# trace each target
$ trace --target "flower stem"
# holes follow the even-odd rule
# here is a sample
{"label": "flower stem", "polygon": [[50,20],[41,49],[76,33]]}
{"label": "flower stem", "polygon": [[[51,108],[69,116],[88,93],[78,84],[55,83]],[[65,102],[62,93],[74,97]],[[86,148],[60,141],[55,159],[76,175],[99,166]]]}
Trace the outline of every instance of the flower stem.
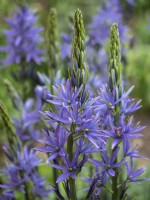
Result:
{"label": "flower stem", "polygon": [[31,197],[29,193],[29,189],[28,191],[29,188],[27,183],[24,184],[25,190],[25,194],[24,194],[25,196],[25,200],[30,200],[31,198]]}
{"label": "flower stem", "polygon": [[[113,190],[112,196],[112,200],[118,200],[118,188],[117,187],[118,181],[117,176],[118,178],[117,173],[117,169],[115,169],[115,175],[116,176],[112,177],[112,192]],[[112,153],[113,155],[113,153],[117,148],[119,146],[117,146],[113,149]],[[117,163],[117,158],[116,156],[115,163]]]}
{"label": "flower stem", "polygon": [[73,153],[73,134],[71,133],[68,138],[67,145],[67,153],[69,157],[70,161],[72,161]]}
{"label": "flower stem", "polygon": [[77,200],[76,192],[75,179],[74,180],[71,176],[69,179],[70,186],[71,200]]}
{"label": "flower stem", "polygon": [[[111,31],[111,36],[110,51],[110,55],[109,74],[109,88],[113,96],[113,90],[115,90],[115,94],[114,99],[116,101],[122,96],[121,77],[121,59],[120,48],[120,44],[118,28],[117,24],[112,24]],[[118,182],[117,167],[115,170],[115,175],[116,176],[112,177],[112,192],[113,190],[112,196],[112,200],[118,200],[118,187],[117,189]],[[114,111],[115,111],[113,115],[114,119],[114,124],[117,128],[120,115],[120,109],[121,104],[119,103],[115,105]],[[117,144],[113,150],[112,149],[112,154],[115,152],[118,147],[118,145]],[[114,163],[117,163],[117,156],[116,158]]]}
{"label": "flower stem", "polygon": [[[73,156],[73,135],[75,128],[73,124],[71,127],[71,133],[68,138],[67,145],[67,153],[69,157],[71,163]],[[71,177],[69,177],[70,192],[70,200],[77,200],[76,189],[75,183],[75,179],[74,179]]]}

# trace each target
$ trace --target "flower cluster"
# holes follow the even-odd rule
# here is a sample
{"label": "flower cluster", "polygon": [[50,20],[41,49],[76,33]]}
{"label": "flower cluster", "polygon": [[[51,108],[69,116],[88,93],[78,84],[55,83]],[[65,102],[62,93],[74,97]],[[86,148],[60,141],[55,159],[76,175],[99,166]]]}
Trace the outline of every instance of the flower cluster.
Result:
{"label": "flower cluster", "polygon": [[[40,165],[41,161],[38,157],[36,153],[31,149],[31,142],[37,140],[37,136],[32,137],[24,134],[29,131],[33,134],[38,134],[33,130],[31,130],[33,125],[39,118],[36,112],[40,112],[38,110],[29,114],[33,117],[31,118],[27,117],[24,111],[24,119],[23,123],[24,127],[20,127],[20,130],[14,128],[8,115],[3,105],[0,103],[0,108],[2,119],[5,124],[7,135],[7,143],[3,147],[5,154],[9,161],[6,164],[6,169],[0,171],[5,176],[4,183],[0,185],[0,189],[1,188],[5,189],[0,198],[1,199],[15,199],[15,193],[20,191],[24,195],[26,199],[32,199],[37,197],[45,199],[50,190],[46,189],[45,178],[40,176],[39,172],[37,167]],[[24,140],[30,142],[30,146],[24,145]],[[27,107],[26,103],[26,109],[31,107],[30,102]],[[41,108],[36,107],[41,110]],[[17,123],[16,121],[16,125],[18,125]]]}
{"label": "flower cluster", "polygon": [[[32,197],[30,196],[44,198],[47,193],[48,195],[49,191],[50,190],[46,190],[45,187],[44,178],[39,176],[37,169],[37,167],[40,163],[41,162],[39,158],[37,157],[36,153],[26,147],[23,150],[23,152],[16,151],[16,158],[12,157],[9,153],[10,149],[7,148],[9,147],[5,147],[5,152],[7,152],[7,157],[11,158],[12,165],[7,163],[7,167],[3,172],[3,174],[7,177],[8,181],[1,185],[0,186],[1,188],[5,188],[6,189],[4,193],[3,194],[4,197],[8,196],[13,199],[14,197],[14,192],[12,191],[19,191],[25,193],[26,197],[27,195],[29,200]],[[32,191],[32,196],[31,194]]]}
{"label": "flower cluster", "polygon": [[[132,113],[140,108],[139,103],[141,102],[136,102],[132,99],[128,97],[133,88],[132,86],[128,91],[124,90],[123,84],[121,79],[121,75],[120,50],[120,44],[118,36],[117,24],[113,24],[111,30],[111,38],[110,57],[109,72],[108,83],[100,91],[99,95],[100,97],[96,103],[95,101],[95,110],[96,114],[100,117],[103,129],[99,131],[102,132],[101,133],[108,136],[106,143],[110,147],[111,151],[106,148],[106,150],[102,151],[101,160],[89,159],[89,161],[99,168],[98,172],[96,172],[94,180],[91,181],[87,180],[87,182],[91,183],[90,190],[92,190],[89,196],[93,196],[96,198],[100,193],[102,189],[106,187],[107,183],[110,178],[112,179],[112,189],[113,193],[112,195],[112,199],[120,199],[122,194],[120,190],[124,190],[124,195],[125,195],[128,182],[137,182],[141,180],[148,180],[146,179],[138,179],[138,176],[144,172],[143,168],[134,171],[133,164],[133,158],[142,158],[138,154],[137,150],[132,147],[132,142],[131,142],[134,138],[138,138],[143,135],[139,133],[145,128],[137,124],[135,127],[133,117],[128,114]],[[122,170],[122,166],[126,166],[126,178],[121,183],[117,177],[120,176],[118,172]],[[96,177],[101,177],[101,181],[99,186],[99,190],[94,188],[93,184],[97,184],[95,182],[100,180]],[[123,144],[123,151],[120,150]],[[106,183],[104,185],[103,179]],[[95,186],[97,189],[97,185]],[[120,187],[116,186],[120,185]]]}
{"label": "flower cluster", "polygon": [[95,152],[101,152],[102,147],[105,141],[104,140],[105,136],[102,137],[103,134],[100,134],[99,121],[94,118],[93,111],[93,105],[96,100],[88,98],[84,103],[81,103],[82,96],[80,95],[84,86],[82,86],[74,91],[69,80],[68,79],[65,86],[55,87],[54,90],[56,93],[56,95],[49,95],[54,100],[48,100],[49,103],[55,107],[55,109],[51,106],[53,110],[44,112],[43,115],[48,123],[50,124],[54,131],[43,131],[45,139],[38,140],[45,146],[36,148],[39,151],[44,152],[48,154],[47,163],[54,162],[54,164],[48,164],[54,168],[61,170],[61,175],[57,178],[56,183],[58,183],[61,181],[67,181],[71,178],[76,179],[77,175],[82,169],[88,159],[87,154]]}
{"label": "flower cluster", "polygon": [[1,63],[5,66],[3,67],[14,64],[19,64],[24,61],[27,63],[32,62],[32,61],[38,64],[40,64],[44,59],[43,54],[43,50],[39,49],[38,44],[43,41],[42,37],[38,34],[44,29],[41,27],[36,27],[35,24],[37,20],[37,16],[35,16],[35,12],[29,9],[28,6],[23,6],[18,8],[17,12],[15,13],[14,14],[13,18],[7,18],[5,19],[9,27],[9,29],[4,31],[6,37],[7,45],[2,47],[1,46],[0,51],[5,52],[8,54],[6,58]]}
{"label": "flower cluster", "polygon": [[[43,113],[43,115],[52,128],[53,131],[44,131],[45,139],[38,140],[45,145],[36,149],[39,151],[44,152],[48,154],[47,162],[52,167],[60,171],[60,175],[56,178],[56,184],[63,181],[65,186],[65,190],[69,192],[68,196],[76,200],[75,181],[78,175],[86,163],[90,163],[95,166],[96,172],[92,177],[82,179],[91,185],[87,189],[88,190],[87,199],[97,199],[103,189],[110,191],[111,189],[113,191],[112,198],[114,200],[119,199],[123,196],[127,195],[126,190],[128,182],[136,182],[148,179],[141,178],[137,178],[144,172],[144,168],[134,170],[133,165],[133,159],[138,158],[142,158],[142,156],[138,155],[138,151],[132,146],[132,140],[142,136],[141,131],[145,128],[138,124],[134,125],[133,116],[129,115],[140,108],[140,101],[136,102],[135,100],[128,97],[133,88],[133,87],[126,91],[123,86],[121,75],[120,47],[119,34],[117,25],[113,23],[111,30],[110,61],[109,68],[108,83],[102,86],[96,98],[90,98],[85,87],[85,79],[80,79],[80,83],[72,81],[72,75],[65,85],[54,87],[54,95],[50,94],[48,101],[50,104],[50,110]],[[78,70],[80,70],[82,65],[83,74],[85,71],[86,67],[83,55],[81,61],[80,54],[84,50],[83,45],[80,50],[80,42],[84,44],[83,38],[79,40],[77,34],[73,40],[73,49],[72,53],[73,59],[73,66],[71,74],[78,78]],[[126,177],[123,177],[119,171],[123,170],[126,167]],[[94,153],[99,153],[98,160],[93,158]],[[76,19],[80,20],[81,14],[77,18],[75,14],[75,32],[76,30]],[[78,30],[78,36],[82,32],[82,24]],[[109,180],[112,180],[110,189]],[[79,10],[75,13],[78,14]],[[76,65],[74,68],[74,62]]]}

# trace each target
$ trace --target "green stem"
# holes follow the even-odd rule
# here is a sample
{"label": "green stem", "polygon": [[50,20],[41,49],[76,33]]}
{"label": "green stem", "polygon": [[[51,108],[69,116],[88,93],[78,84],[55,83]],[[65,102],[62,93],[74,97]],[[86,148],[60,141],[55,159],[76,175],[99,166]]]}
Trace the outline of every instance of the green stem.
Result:
{"label": "green stem", "polygon": [[74,180],[71,176],[69,179],[70,188],[71,198],[69,199],[73,200],[77,200],[76,192],[75,179]]}
{"label": "green stem", "polygon": [[[58,187],[58,191],[59,189],[58,184],[56,182],[58,176],[57,171],[57,169],[55,168],[53,168],[53,175],[55,187]],[[55,163],[53,164],[57,164],[56,160],[52,161]],[[55,199],[57,199],[57,195],[55,195]]]}
{"label": "green stem", "polygon": [[24,184],[25,188],[25,195],[24,193],[25,197],[25,200],[31,200],[31,197],[28,190],[29,188],[28,189],[28,184],[26,183]]}
{"label": "green stem", "polygon": [[[112,200],[117,200],[118,198],[118,187],[117,189],[118,182],[117,169],[115,169],[115,175],[116,176],[112,177],[112,192],[113,190],[112,196]],[[112,153],[113,155],[113,153],[117,148],[119,146],[117,146],[113,149]],[[116,156],[115,163],[117,163],[117,158]]]}
{"label": "green stem", "polygon": [[67,145],[67,151],[70,161],[72,161],[73,155],[73,134],[71,133],[68,138]]}
{"label": "green stem", "polygon": [[[112,177],[112,192],[113,190],[112,196],[112,200],[118,200],[118,186],[117,188],[118,184],[118,179],[117,168],[114,169],[115,173],[115,175],[116,176]],[[114,117],[114,123],[116,127],[117,127],[119,119],[120,115],[119,117],[120,104],[120,103],[116,105],[115,108],[115,113],[116,113]],[[112,154],[115,152],[118,147],[118,146],[117,144],[113,150],[112,149]],[[116,94],[116,100],[118,100],[119,96],[118,98],[118,94]],[[115,163],[119,162],[117,160],[117,156],[114,163]]]}
{"label": "green stem", "polygon": [[[109,76],[109,87],[110,91],[113,91],[115,88],[115,99],[113,100],[117,101],[122,95],[121,80],[121,61],[120,48],[120,44],[118,28],[117,24],[113,23],[111,29],[111,34],[110,53],[110,57]],[[113,193],[112,196],[112,200],[118,200],[118,180],[117,167],[115,170],[115,175],[116,176],[112,177],[112,189]],[[113,112],[114,120],[114,124],[117,128],[120,115],[120,108],[121,104],[119,102],[117,105],[116,103],[114,110],[116,112]],[[112,150],[112,154],[115,152],[118,147],[118,145],[116,145],[116,147]],[[117,163],[117,156],[116,158],[114,163]]]}
{"label": "green stem", "polygon": [[54,183],[56,183],[57,177],[57,171],[54,167],[53,170]]}
{"label": "green stem", "polygon": [[[33,197],[31,193],[30,194],[31,189],[30,191],[31,188],[28,182],[25,182],[24,185],[24,189],[25,193],[24,194],[25,200],[32,200],[32,196]],[[20,176],[23,180],[24,176],[24,172],[22,171],[20,171]]]}
{"label": "green stem", "polygon": [[[73,156],[73,135],[75,128],[73,124],[71,127],[71,133],[68,138],[67,145],[67,153],[69,157],[71,163]],[[77,200],[76,190],[75,179],[74,179],[71,177],[69,177],[70,192],[70,200]]]}
{"label": "green stem", "polygon": [[50,87],[51,94],[54,94],[53,87],[56,74],[56,73],[55,69],[51,68],[53,69],[49,70],[49,77],[51,78],[51,82]]}

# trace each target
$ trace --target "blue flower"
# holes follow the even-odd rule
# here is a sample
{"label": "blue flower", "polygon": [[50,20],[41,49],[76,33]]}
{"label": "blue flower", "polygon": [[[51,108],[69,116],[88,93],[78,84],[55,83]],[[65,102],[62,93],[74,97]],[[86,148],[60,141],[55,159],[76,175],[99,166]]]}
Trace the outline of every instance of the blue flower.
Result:
{"label": "blue flower", "polygon": [[[14,158],[14,160],[12,164],[10,163],[8,164],[7,162],[7,169],[2,172],[8,177],[9,181],[1,185],[0,186],[2,188],[4,188],[8,190],[18,190],[24,193],[25,193],[24,183],[28,183],[31,181],[33,184],[33,190],[35,197],[37,196],[41,197],[45,197],[45,195],[49,193],[49,190],[45,189],[45,186],[44,179],[40,177],[37,171],[36,167],[39,165],[40,165],[41,161],[37,156],[33,150],[28,150],[27,146],[26,148],[25,146],[22,153],[18,151],[16,153],[16,158]],[[39,187],[40,189],[40,190],[38,189]]]}
{"label": "blue flower", "polygon": [[101,133],[100,132],[99,124],[98,122],[100,121],[95,118],[97,117],[90,115],[92,114],[88,115],[87,113],[87,116],[85,118],[82,122],[79,129],[79,134],[81,131],[81,135],[82,135],[86,138],[93,144],[98,148],[98,145],[96,141],[98,140],[103,142],[105,143],[103,138],[108,136]]}
{"label": "blue flower", "polygon": [[96,100],[96,98],[94,98],[92,99],[83,97],[84,95],[79,96],[82,91],[82,86],[78,88],[80,89],[75,88],[75,92],[71,87],[71,84],[69,80],[68,79],[65,86],[63,85],[60,86],[62,87],[54,87],[54,88],[56,95],[48,95],[53,98],[55,99],[53,100],[48,100],[48,102],[54,105],[55,105],[55,109],[52,108],[50,111],[46,111],[43,114],[47,121],[51,123],[51,124],[55,122],[60,123],[62,123],[68,125],[74,124],[83,126],[82,125],[87,122],[91,120],[90,119],[88,115],[91,115],[93,107],[92,106]]}
{"label": "blue flower", "polygon": [[64,152],[63,148],[66,142],[69,135],[62,126],[58,125],[54,133],[53,133],[50,131],[47,132],[43,131],[43,132],[45,136],[45,140],[40,139],[39,142],[43,143],[45,145],[44,147],[40,147],[36,148],[35,149],[42,152],[48,153],[49,156],[48,157],[47,162],[49,162],[57,158],[58,155],[60,155],[60,156],[64,154]]}
{"label": "blue flower", "polygon": [[89,187],[83,190],[88,190],[88,193],[86,197],[88,200],[89,196],[90,198],[93,197],[91,198],[96,199],[96,197],[98,197],[103,187],[105,187],[105,185],[107,181],[106,177],[103,177],[105,176],[99,173],[96,173],[93,178],[82,178],[84,181],[90,184],[90,187]]}
{"label": "blue flower", "polygon": [[124,140],[123,143],[123,151],[124,157],[128,157],[141,158],[148,159],[143,156],[138,155],[138,152],[135,146],[133,146],[133,144],[127,139],[128,140]]}
{"label": "blue flower", "polygon": [[137,125],[138,126],[133,126],[133,118],[132,116],[126,124],[126,122],[125,115],[121,115],[117,127],[116,127],[112,121],[111,117],[109,121],[110,123],[110,130],[103,130],[103,132],[113,138],[112,147],[112,149],[121,142],[125,140],[132,139],[140,137],[144,136],[143,135],[136,132],[139,132],[145,128],[145,127]]}
{"label": "blue flower", "polygon": [[88,160],[96,166],[101,167],[102,169],[102,174],[106,175],[107,179],[110,176],[115,176],[115,173],[114,169],[120,166],[126,162],[123,160],[117,163],[115,163],[115,160],[118,154],[119,150],[119,148],[117,148],[113,153],[111,157],[109,157],[107,152],[106,150],[102,151],[102,161],[96,160],[89,158]]}
{"label": "blue flower", "polygon": [[82,86],[74,92],[73,91],[71,87],[71,84],[69,80],[66,82],[66,86],[64,88],[64,85],[60,85],[62,86],[57,88],[55,87],[54,86],[54,90],[57,95],[58,96],[52,95],[48,95],[51,97],[57,99],[55,100],[49,100],[47,101],[55,105],[59,105],[65,107],[72,107],[78,104],[78,102],[77,98],[78,98],[80,93],[82,89]]}
{"label": "blue flower", "polygon": [[[122,95],[121,97],[116,100],[115,97],[116,96],[118,91],[116,86],[115,85],[112,91],[111,91],[108,86],[109,85],[102,85],[99,92],[99,97],[98,102],[97,100],[95,104],[96,110],[94,111],[98,112],[101,111],[99,112],[104,111],[101,113],[104,113],[108,111],[111,115],[111,112],[113,115],[113,110],[117,104],[119,104],[121,101],[121,105],[122,107],[121,112],[125,113],[125,114],[133,112],[141,107],[136,107],[138,106],[140,102],[134,103],[131,105],[132,104],[127,104],[129,103],[128,101],[129,97],[128,96],[134,87],[135,86],[133,86],[126,91],[123,90],[123,82],[121,85],[123,94]],[[128,108],[128,113],[127,110],[127,106]]]}
{"label": "blue flower", "polygon": [[18,9],[16,13],[15,12],[12,19],[6,19],[6,23],[7,22],[10,29],[9,30],[5,30],[4,35],[5,33],[7,43],[6,46],[1,47],[1,51],[5,52],[8,54],[7,56],[3,61],[4,66],[7,66],[13,64],[19,64],[24,60],[28,63],[32,61],[33,61],[38,64],[39,64],[44,60],[43,55],[43,51],[38,48],[39,43],[43,41],[42,37],[38,34],[44,29],[41,27],[36,27],[35,24],[37,20],[37,17],[35,16],[35,12],[30,10],[27,5],[19,8]]}
{"label": "blue flower", "polygon": [[46,121],[51,122],[55,122],[67,124],[69,125],[74,124],[78,124],[78,125],[82,123],[81,116],[82,115],[78,112],[78,108],[76,105],[72,111],[72,109],[68,111],[68,109],[64,108],[66,107],[61,108],[60,113],[56,114],[54,112],[46,111],[42,114],[46,117],[45,118],[49,119]]}
{"label": "blue flower", "polygon": [[[49,188],[49,184],[46,184],[45,181],[45,177],[43,177],[39,176],[39,174],[35,169],[31,175],[31,179],[33,183],[33,188],[34,194],[32,194],[36,197],[39,197],[43,199],[47,200],[46,196],[51,192],[50,188]],[[47,187],[48,189],[46,189]]]}
{"label": "blue flower", "polygon": [[126,98],[126,99],[121,101],[122,105],[121,103],[122,107],[121,112],[127,115],[136,111],[142,107],[140,104],[141,102],[141,100],[140,100],[136,102],[134,98]]}
{"label": "blue flower", "polygon": [[150,178],[139,178],[140,175],[143,174],[144,170],[145,172],[145,168],[135,169],[133,169],[133,158],[130,158],[130,164],[126,163],[127,177],[127,181],[132,182],[140,182],[146,180],[150,180]]}
{"label": "blue flower", "polygon": [[78,138],[80,139],[76,142],[76,146],[79,152],[79,154],[85,155],[86,154],[90,154],[96,152],[100,152],[104,150],[105,149],[100,147],[103,147],[99,145],[99,147],[97,144],[98,148],[93,147],[93,143],[88,141],[87,144],[83,138]]}
{"label": "blue flower", "polygon": [[50,164],[50,166],[51,166],[62,171],[62,173],[58,178],[56,182],[57,183],[58,183],[65,180],[70,177],[73,177],[71,178],[76,179],[77,172],[78,173],[79,173],[86,162],[87,161],[87,157],[85,156],[84,155],[81,161],[77,161],[79,160],[79,152],[77,149],[75,153],[74,153],[72,161],[70,161],[66,153],[62,157],[63,161],[65,165],[66,166],[63,166],[55,164]]}

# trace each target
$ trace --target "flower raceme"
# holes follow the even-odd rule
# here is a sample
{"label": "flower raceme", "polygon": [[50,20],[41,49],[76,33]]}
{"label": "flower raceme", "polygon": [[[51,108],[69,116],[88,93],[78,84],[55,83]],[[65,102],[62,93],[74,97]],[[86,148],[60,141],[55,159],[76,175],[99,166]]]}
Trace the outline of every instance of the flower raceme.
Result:
{"label": "flower raceme", "polygon": [[23,59],[28,63],[32,61],[33,61],[38,64],[45,60],[44,59],[43,54],[43,50],[39,49],[38,44],[43,41],[42,37],[40,36],[40,32],[44,29],[41,27],[36,27],[35,24],[37,20],[37,16],[35,16],[35,12],[29,9],[27,5],[24,6],[20,7],[19,6],[17,12],[15,13],[14,14],[12,19],[7,18],[6,21],[9,27],[9,29],[4,31],[4,33],[6,37],[7,44],[4,46],[0,48],[0,51],[5,52],[7,53],[7,57],[3,60],[3,65],[6,66],[13,64],[19,64],[21,63]]}
{"label": "flower raceme", "polygon": [[[127,165],[124,157],[128,156],[129,157],[139,158],[142,157],[138,155],[136,150],[130,150],[130,140],[136,138],[143,136],[137,132],[142,131],[144,127],[140,127],[138,123],[137,126],[133,126],[133,117],[130,117],[126,122],[126,113],[122,113],[122,109],[120,112],[120,117],[117,125],[118,126],[114,125],[113,118],[114,112],[107,112],[108,120],[108,126],[103,127],[102,123],[98,119],[99,115],[94,115],[97,111],[99,109],[99,113],[102,109],[101,117],[104,117],[103,112],[108,109],[113,109],[116,105],[124,101],[128,100],[128,95],[132,89],[122,93],[122,97],[113,105],[112,104],[112,99],[109,103],[109,97],[107,93],[97,98],[93,99],[89,99],[83,104],[80,103],[80,92],[82,87],[75,91],[71,90],[69,81],[67,81],[66,86],[61,85],[60,87],[56,87],[55,90],[57,95],[49,95],[49,97],[56,99],[54,100],[47,99],[49,103],[55,106],[54,112],[47,111],[43,114],[46,118],[48,122],[58,124],[55,132],[44,132],[45,140],[38,140],[45,145],[36,149],[43,152],[48,153],[48,157],[47,162],[52,162],[50,161],[56,160],[55,164],[49,164],[50,166],[60,170],[62,174],[57,178],[57,183],[64,181],[71,177],[77,179],[78,169],[82,168],[87,161],[100,168],[100,172],[104,178],[106,184],[110,177],[117,175],[114,169],[118,169],[123,165]],[[68,138],[71,133],[71,128],[73,124],[75,126],[74,131],[73,137],[76,143],[75,145],[76,151],[73,158],[74,161],[70,161],[67,155],[65,148]],[[124,155],[120,161],[121,162],[114,163],[117,157],[119,152],[119,147],[115,150],[111,156],[108,156],[108,153],[106,149],[106,144],[111,137],[113,139],[111,148],[114,149],[118,145],[123,143],[124,147]],[[101,152],[101,160],[95,160],[88,157],[97,152]],[[71,101],[68,104],[68,98]],[[102,185],[101,189],[106,186]],[[98,107],[100,101],[100,108]],[[105,101],[107,96],[107,102]],[[81,160],[81,154],[83,160]],[[109,90],[104,90],[107,92]],[[110,103],[112,106],[110,107]]]}
{"label": "flower raceme", "polygon": [[21,192],[26,193],[24,186],[25,185],[29,183],[32,183],[32,196],[36,197],[45,198],[45,194],[46,196],[49,192],[49,190],[46,190],[45,187],[45,182],[43,177],[40,177],[37,171],[37,167],[41,162],[41,160],[37,157],[36,153],[32,150],[28,150],[27,146],[26,148],[25,146],[22,153],[18,151],[16,153],[16,157],[11,165],[10,163],[8,164],[7,162],[7,166],[6,170],[3,171],[3,174],[8,177],[9,181],[1,185],[0,186],[1,188],[5,188],[7,190],[4,192],[4,196],[6,196],[11,190],[12,192],[12,196],[14,199],[13,191],[17,191],[19,190]]}
{"label": "flower raceme", "polygon": [[67,81],[66,86],[62,86],[56,89],[55,87],[55,92],[56,90],[58,94],[57,98],[55,95],[50,95],[48,96],[53,97],[57,100],[48,100],[48,102],[56,106],[56,112],[50,111],[46,111],[46,112],[42,114],[46,117],[47,121],[56,122],[60,124],[65,127],[68,132],[72,124],[76,125],[74,137],[82,137],[82,136],[86,138],[90,141],[96,146],[97,146],[97,138],[99,138],[99,140],[103,141],[103,137],[107,137],[105,133],[105,135],[99,133],[100,128],[99,127],[99,120],[94,117],[92,103],[93,105],[96,100],[97,99],[87,99],[87,100],[82,106],[81,101],[80,93],[82,89],[82,86],[74,92],[71,89],[69,81]]}
{"label": "flower raceme", "polygon": [[[59,172],[59,174],[56,180],[56,186],[62,181],[69,198],[76,200],[76,180],[83,167],[87,164],[92,164],[92,169],[96,169],[92,177],[86,177],[84,180],[90,184],[88,191],[87,198],[98,198],[102,190],[105,191],[112,191],[112,200],[118,200],[122,194],[120,189],[126,188],[129,181],[135,182],[139,180],[137,177],[143,173],[145,169],[133,170],[133,163],[127,164],[134,158],[142,158],[131,144],[133,139],[143,136],[140,132],[145,128],[138,124],[134,125],[133,117],[129,115],[140,108],[140,101],[136,102],[135,100],[128,97],[133,88],[132,86],[127,92],[124,88],[121,75],[121,64],[120,45],[118,28],[117,24],[113,24],[111,30],[110,61],[109,66],[108,81],[106,85],[102,86],[99,92],[94,99],[89,95],[85,86],[85,79],[81,79],[80,84],[74,84],[72,77],[63,85],[54,87],[54,94],[50,94],[48,100],[51,109],[42,113],[51,128],[51,131],[43,131],[45,139],[38,140],[45,145],[37,148],[37,150],[48,154],[47,163]],[[77,48],[74,48],[73,53],[74,58],[73,63],[80,64],[76,66],[78,73],[76,73],[74,65],[72,74],[75,79],[80,71],[78,67],[85,66],[85,60],[83,65],[83,63],[76,62],[81,52],[76,52]],[[127,177],[123,178],[121,171],[126,168]],[[76,16],[78,13],[81,18],[81,12],[77,9]],[[73,42],[80,42],[77,37]],[[73,47],[81,47],[76,44],[73,44]],[[110,190],[110,184],[112,188]]]}

